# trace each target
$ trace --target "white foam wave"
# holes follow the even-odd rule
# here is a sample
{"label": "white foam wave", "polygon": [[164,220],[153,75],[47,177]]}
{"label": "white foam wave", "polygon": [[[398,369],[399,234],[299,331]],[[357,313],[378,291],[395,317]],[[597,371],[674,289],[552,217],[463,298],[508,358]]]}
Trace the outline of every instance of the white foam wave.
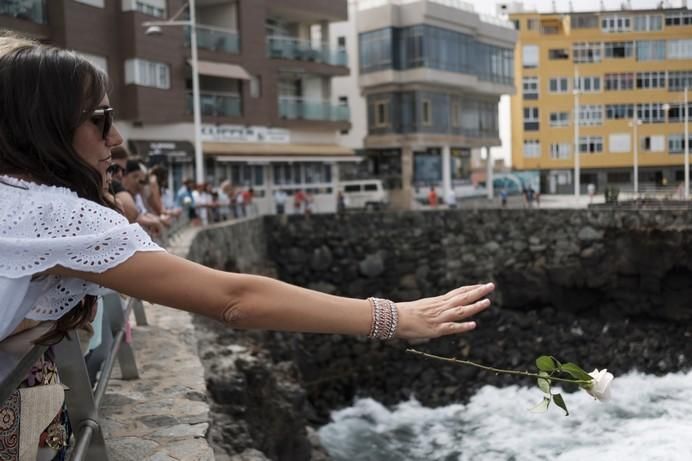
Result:
{"label": "white foam wave", "polygon": [[336,461],[436,460],[453,461],[534,461],[538,460],[581,461],[587,459],[641,461],[692,461],[692,372],[657,377],[634,372],[617,378],[612,384],[613,400],[602,403],[594,400],[584,392],[563,395],[570,410],[569,417],[554,406],[544,415],[527,411],[542,398],[538,388],[484,386],[472,397],[467,405],[455,404],[434,409],[424,407],[414,399],[402,403],[390,410],[370,398],[359,400],[351,407],[332,413],[332,422],[319,430],[322,442]]}

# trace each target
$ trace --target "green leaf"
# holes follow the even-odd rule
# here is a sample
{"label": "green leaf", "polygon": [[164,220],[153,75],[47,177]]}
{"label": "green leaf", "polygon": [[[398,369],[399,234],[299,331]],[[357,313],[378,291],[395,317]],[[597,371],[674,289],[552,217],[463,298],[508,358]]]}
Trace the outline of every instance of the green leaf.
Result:
{"label": "green leaf", "polygon": [[556,364],[552,357],[548,356],[541,356],[536,359],[536,365],[539,370],[548,372],[556,370]]}
{"label": "green leaf", "polygon": [[548,408],[551,400],[550,397],[544,397],[542,401],[534,407],[529,410],[532,412],[537,413],[541,413],[546,412]]}
{"label": "green leaf", "polygon": [[[550,385],[551,383],[549,379],[538,378],[537,379],[538,387],[546,394],[550,395]],[[541,371],[539,373],[540,376],[544,376],[547,378],[550,376],[547,372]]]}
{"label": "green leaf", "polygon": [[554,403],[565,411],[565,416],[569,415],[566,405],[562,396],[558,393],[559,394],[554,394],[552,395]]}
{"label": "green leaf", "polygon": [[560,367],[560,370],[571,375],[575,379],[580,380],[591,381],[593,378],[577,365],[571,362],[564,364]]}

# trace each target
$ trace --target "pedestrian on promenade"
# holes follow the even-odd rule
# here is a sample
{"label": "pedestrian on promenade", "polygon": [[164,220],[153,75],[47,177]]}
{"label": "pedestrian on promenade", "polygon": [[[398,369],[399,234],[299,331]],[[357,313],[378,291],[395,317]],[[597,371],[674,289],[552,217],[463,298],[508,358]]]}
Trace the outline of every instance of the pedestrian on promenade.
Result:
{"label": "pedestrian on promenade", "polygon": [[436,208],[438,203],[438,196],[435,190],[434,186],[431,186],[427,197],[428,199],[428,203],[431,208]]}
{"label": "pedestrian on promenade", "polygon": [[287,195],[285,191],[279,189],[274,192],[274,199],[276,210],[276,215],[283,215],[285,212],[285,206],[287,199]]}
{"label": "pedestrian on promenade", "polygon": [[[462,287],[436,297],[398,303],[383,299],[354,299],[308,290],[266,277],[215,270],[170,254],[155,244],[139,225],[128,223],[104,189],[106,172],[111,162],[111,149],[124,142],[113,122],[113,111],[106,93],[108,77],[76,53],[6,36],[0,38],[0,219],[3,223],[0,238],[0,341],[39,322],[54,321],[53,329],[40,340],[49,343],[61,340],[68,331],[84,326],[90,319],[95,298],[106,287],[126,295],[217,319],[232,328],[361,335],[379,339],[391,338],[418,339],[468,332],[476,326],[469,318],[490,306],[486,298],[494,288],[492,283]],[[56,456],[63,456],[71,436],[62,411],[52,420],[51,435],[31,442],[55,450]],[[42,370],[56,370],[51,354],[46,354],[37,365]],[[18,441],[21,421],[1,433]],[[55,384],[29,375],[23,386]],[[1,414],[18,410],[4,406]],[[64,392],[59,385],[50,390]]]}

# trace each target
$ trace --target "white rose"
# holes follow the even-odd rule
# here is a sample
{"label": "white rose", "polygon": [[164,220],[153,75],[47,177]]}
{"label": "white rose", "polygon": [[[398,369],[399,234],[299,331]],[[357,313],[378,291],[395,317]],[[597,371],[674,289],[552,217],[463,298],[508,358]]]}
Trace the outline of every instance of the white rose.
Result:
{"label": "white rose", "polygon": [[605,369],[601,370],[596,369],[592,372],[588,374],[594,379],[590,388],[585,388],[586,391],[595,398],[602,401],[608,400],[610,397],[610,391],[609,387],[615,377]]}

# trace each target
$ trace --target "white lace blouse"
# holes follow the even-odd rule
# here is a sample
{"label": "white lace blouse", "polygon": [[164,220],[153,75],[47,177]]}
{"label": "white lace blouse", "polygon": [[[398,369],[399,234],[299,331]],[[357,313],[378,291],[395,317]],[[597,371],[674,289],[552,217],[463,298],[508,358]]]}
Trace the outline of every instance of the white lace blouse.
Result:
{"label": "white lace blouse", "polygon": [[98,295],[106,290],[101,286],[78,279],[53,276],[33,277],[58,265],[74,270],[101,273],[122,263],[138,251],[163,251],[138,224],[129,224],[123,216],[112,210],[80,197],[74,192],[66,188],[40,185],[10,177],[0,175],[0,341],[8,336],[24,318],[35,320],[56,320],[78,304],[85,294]]}

